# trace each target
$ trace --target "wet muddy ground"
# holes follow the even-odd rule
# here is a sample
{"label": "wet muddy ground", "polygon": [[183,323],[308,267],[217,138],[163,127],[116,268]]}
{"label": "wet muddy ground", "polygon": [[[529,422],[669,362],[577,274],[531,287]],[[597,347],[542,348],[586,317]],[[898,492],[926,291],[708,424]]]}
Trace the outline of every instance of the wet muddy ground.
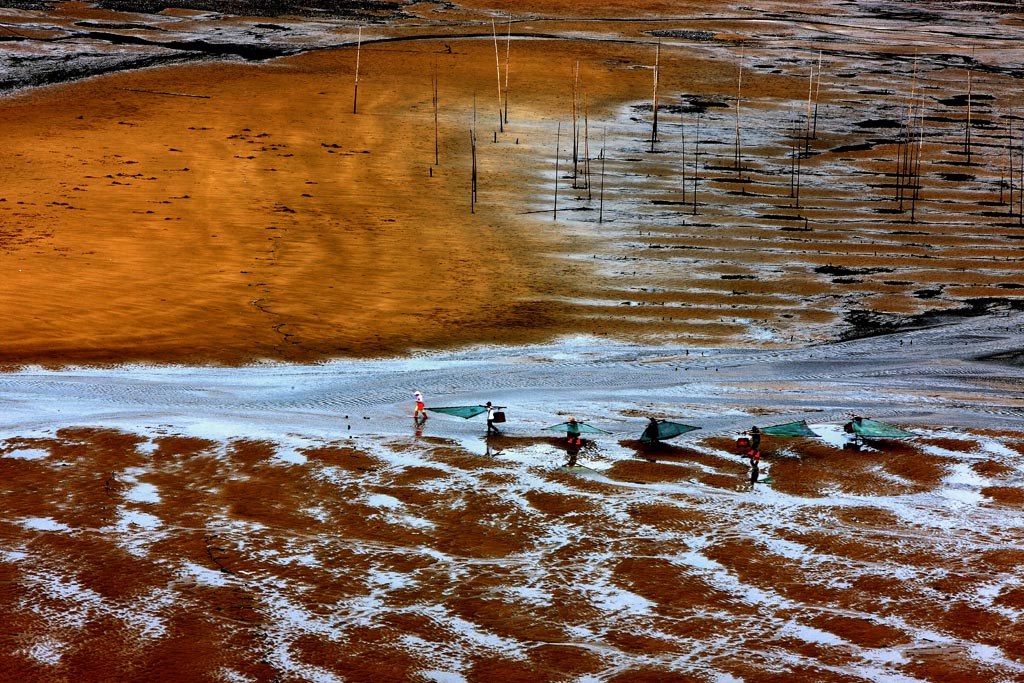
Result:
{"label": "wet muddy ground", "polygon": [[[263,365],[236,369],[136,366],[117,369],[27,370],[3,376],[7,409],[2,441],[4,669],[21,680],[294,680],[299,681],[618,680],[769,681],[799,675],[818,681],[1015,681],[1024,675],[1018,566],[1024,490],[1020,423],[1024,378],[1018,365],[976,359],[964,342],[990,357],[1020,346],[1020,315],[966,319],[959,324],[784,352],[719,351],[696,354],[575,337],[548,346],[486,347],[393,360],[342,361],[318,366]],[[819,438],[763,439],[762,481],[753,485],[733,439],[743,430],[805,418]],[[467,420],[435,413],[419,426],[411,420],[413,388],[424,390],[428,407],[495,401],[509,415],[501,435],[486,438],[482,418]],[[911,440],[875,440],[852,450],[840,426],[856,411],[911,429]],[[585,439],[576,467],[568,468],[564,440],[544,428],[572,416],[609,432]],[[645,446],[637,440],[650,414],[701,427],[670,442]]]}
{"label": "wet muddy ground", "polygon": [[[248,18],[198,4],[18,4],[1,9],[3,74],[0,236],[3,418],[0,422],[0,643],[0,670],[17,681],[780,681],[1024,681],[1022,562],[1022,212],[1019,23],[999,2],[977,11],[930,3],[771,3],[770,7],[634,6],[625,18],[616,4],[459,5],[306,4],[300,16],[279,2]],[[764,440],[763,482],[752,485],[734,440],[743,429],[805,419],[820,437]],[[501,436],[485,439],[483,422],[434,414],[419,428],[410,419],[416,389],[434,406],[497,402],[510,416]],[[850,447],[840,426],[857,413],[909,428],[915,437]],[[575,468],[552,425],[574,416],[609,432],[586,439]],[[701,427],[669,443],[644,447],[636,439],[652,414]],[[477,195],[471,204],[473,132],[477,149]]]}

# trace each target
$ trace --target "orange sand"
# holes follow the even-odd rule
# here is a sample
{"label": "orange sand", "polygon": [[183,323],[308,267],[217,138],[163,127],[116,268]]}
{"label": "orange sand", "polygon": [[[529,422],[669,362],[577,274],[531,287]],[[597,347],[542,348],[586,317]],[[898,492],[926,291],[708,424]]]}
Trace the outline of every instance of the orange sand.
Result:
{"label": "orange sand", "polygon": [[[964,69],[921,64],[919,85],[942,120],[922,148],[928,160],[918,224],[891,206],[894,143],[869,151],[829,152],[887,132],[856,129],[857,119],[890,115],[911,86],[905,53],[895,50],[897,74],[867,69],[888,46],[861,44],[862,53],[830,54],[818,97],[829,116],[804,163],[800,202],[790,196],[791,146],[786,121],[807,97],[807,75],[815,60],[778,60],[781,35],[812,51],[817,30],[852,33],[848,41],[878,41],[870,32],[776,19],[750,23],[750,10],[731,9],[709,20],[698,6],[643,6],[637,16],[679,16],[672,20],[572,22],[556,18],[575,11],[553,2],[516,19],[515,35],[582,35],[609,40],[513,40],[509,53],[509,124],[499,133],[494,47],[488,20],[470,11],[449,15],[451,39],[373,43],[375,37],[416,37],[428,28],[397,25],[368,30],[361,57],[358,114],[353,114],[354,49],[313,53],[260,65],[214,64],[123,73],[12,96],[0,103],[0,121],[9,141],[0,163],[5,182],[0,204],[0,264],[7,278],[0,300],[1,361],[10,364],[140,360],[238,364],[263,357],[300,361],[484,342],[524,342],[575,331],[713,345],[744,343],[751,322],[760,330],[754,343],[784,344],[833,338],[842,313],[854,307],[903,314],[957,306],[957,299],[984,296],[1018,297],[1022,263],[1012,205],[993,211],[973,202],[998,198],[1000,112],[1017,111],[1013,100],[979,104],[976,183],[936,181],[937,174],[965,170],[950,165],[964,111],[933,102],[962,91]],[[695,115],[662,112],[660,154],[646,154],[655,38],[651,32],[677,27],[717,36],[714,44],[665,41],[659,73],[663,107],[677,105],[679,94],[694,94],[723,105],[705,115],[701,169],[700,212],[693,216],[683,203],[693,201],[677,165],[695,148]],[[585,192],[568,177],[573,84],[577,67],[592,173],[608,136],[608,228],[595,227],[597,176]],[[745,181],[730,172],[732,108],[738,73],[737,37],[744,42]],[[555,130],[561,124],[561,221],[552,221]],[[894,95],[861,96],[863,112],[852,111],[851,71],[862,72],[861,89],[892,87]],[[470,133],[475,118],[478,138],[478,202],[470,211]],[[1006,76],[978,73],[975,92],[1007,97]],[[867,269],[865,275],[829,278],[810,270],[830,264]],[[437,165],[431,83],[436,71],[439,95]],[[942,295],[922,299],[917,290],[937,286]],[[942,45],[928,43],[931,55],[945,56]]]}

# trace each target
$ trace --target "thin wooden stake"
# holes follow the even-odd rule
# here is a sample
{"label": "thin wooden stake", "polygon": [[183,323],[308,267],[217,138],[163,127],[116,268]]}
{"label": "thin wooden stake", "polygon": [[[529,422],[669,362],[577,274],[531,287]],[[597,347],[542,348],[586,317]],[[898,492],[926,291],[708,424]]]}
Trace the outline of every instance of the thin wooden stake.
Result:
{"label": "thin wooden stake", "polygon": [[579,138],[578,134],[579,98],[579,61],[575,63],[573,86],[572,119],[573,123],[573,187],[576,187],[576,181],[578,173],[578,158]]}
{"label": "thin wooden stake", "polygon": [[809,154],[809,150],[812,121],[812,99],[814,83],[814,68],[812,64],[809,76],[806,114],[805,137],[805,154]]}
{"label": "thin wooden stake", "polygon": [[502,80],[498,44],[496,33],[496,27],[494,19],[492,17],[492,32],[494,41],[496,65],[497,77],[497,98],[499,126],[499,131],[503,132],[502,96]]}
{"label": "thin wooden stake", "polygon": [[1008,213],[1012,215],[1014,199],[1014,187],[1013,183],[1014,179],[1012,152],[1013,147],[1012,134],[1012,121],[1008,121],[1007,144],[1007,166],[1009,182],[1008,189],[1008,194],[1009,198],[1008,202],[1009,206]]}
{"label": "thin wooden stake", "polygon": [[685,122],[681,108],[680,130],[681,138],[681,160],[682,158],[681,170],[682,202],[685,206],[686,198],[686,149]]}
{"label": "thin wooden stake", "polygon": [[905,134],[905,125],[904,125],[906,110],[906,103],[901,103],[900,107],[899,122],[900,127],[896,137],[896,148],[895,159],[896,163],[895,176],[895,190],[894,201],[900,201],[902,165],[903,145],[903,138]]}
{"label": "thin wooden stake", "polygon": [[353,110],[353,114],[357,114],[357,102],[359,78],[361,47],[361,27],[359,27],[357,37],[357,53],[354,78]]}
{"label": "thin wooden stake", "polygon": [[794,111],[793,118],[793,169],[791,169],[792,177],[790,181],[791,185],[791,195],[794,200],[794,206],[799,209],[800,207],[800,173],[801,169],[800,138],[800,114]]}
{"label": "thin wooden stake", "polygon": [[694,147],[694,164],[693,187],[693,215],[697,215],[698,197],[698,192],[697,192],[699,176],[699,167],[698,169],[699,157],[700,129],[700,111],[698,110],[696,118],[696,127]]}
{"label": "thin wooden stake", "polygon": [[556,135],[556,152],[555,175],[554,198],[553,220],[557,221],[557,206],[558,192],[559,170],[560,142],[560,132],[561,124],[559,120]]}
{"label": "thin wooden stake", "polygon": [[923,106],[919,109],[918,138],[918,146],[913,174],[914,184],[912,190],[911,213],[911,222],[916,223],[916,203],[920,195],[921,183],[921,166],[923,154],[923,143],[924,115]]}
{"label": "thin wooden stake", "polygon": [[435,165],[439,165],[439,135],[438,112],[438,78],[436,61],[435,59],[433,78],[433,105],[434,121],[435,143]]}
{"label": "thin wooden stake", "polygon": [[477,201],[477,183],[478,179],[477,154],[477,115],[476,96],[474,92],[473,103],[473,113],[472,126],[470,130],[472,159],[471,180],[471,213],[475,213],[475,204]]}
{"label": "thin wooden stake", "polygon": [[741,175],[741,153],[740,130],[740,114],[742,91],[742,81],[744,52],[741,46],[740,60],[738,68],[737,85],[737,92],[735,108],[735,169],[738,175]]}
{"label": "thin wooden stake", "polygon": [[[603,223],[604,186],[605,180],[606,141],[607,130],[605,127],[603,138],[601,153],[601,177],[599,197],[599,223]],[[1022,137],[1022,144],[1024,144],[1024,137]]]}
{"label": "thin wooden stake", "polygon": [[817,138],[816,130],[817,126],[819,99],[821,78],[822,74],[822,51],[819,49],[818,72],[818,77],[815,84],[813,123],[812,137],[816,140]]}
{"label": "thin wooden stake", "polygon": [[587,100],[584,94],[583,103],[584,133],[584,175],[586,187],[588,191],[588,200],[592,200],[590,168],[589,143]]}
{"label": "thin wooden stake", "polygon": [[917,104],[916,100],[917,94],[916,88],[918,57],[917,47],[915,50],[913,68],[912,84],[907,111],[906,142],[904,146],[903,165],[902,174],[903,186],[899,188],[900,198],[900,209],[903,210],[903,202],[906,192],[906,184],[912,177],[913,161],[913,123]]}
{"label": "thin wooden stake", "polygon": [[505,66],[504,89],[505,98],[504,101],[504,122],[508,124],[508,85],[509,75],[510,53],[511,36],[512,16],[510,12],[508,19],[508,24],[506,42],[506,55]]}
{"label": "thin wooden stake", "polygon": [[797,162],[799,145],[798,124],[798,114],[794,110],[791,115],[790,138],[790,198],[793,199],[798,196],[797,183]]}
{"label": "thin wooden stake", "polygon": [[656,51],[656,59],[653,76],[653,86],[652,107],[653,113],[652,122],[651,145],[651,152],[653,152],[655,143],[658,141],[658,116],[659,104],[658,97],[659,81],[660,59],[660,51],[661,45],[658,41]]}
{"label": "thin wooden stake", "polygon": [[[967,112],[967,117],[965,129],[965,149],[967,164],[971,165],[971,141],[972,97],[973,86],[972,82],[973,72],[973,68],[968,70],[968,89]],[[974,47],[972,51],[971,63],[974,64]]]}

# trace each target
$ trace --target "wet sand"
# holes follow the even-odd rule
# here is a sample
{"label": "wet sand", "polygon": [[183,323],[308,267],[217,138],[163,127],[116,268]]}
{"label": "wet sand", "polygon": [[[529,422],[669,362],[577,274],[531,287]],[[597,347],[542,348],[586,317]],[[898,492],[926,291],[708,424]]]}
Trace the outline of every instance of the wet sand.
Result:
{"label": "wet sand", "polygon": [[[1020,367],[973,358],[1020,347],[1020,316],[975,318],[956,325],[791,351],[724,351],[688,356],[680,350],[577,338],[547,346],[489,347],[395,359],[236,368],[138,366],[107,369],[27,370],[2,376],[7,409],[0,433],[0,460],[5,508],[0,549],[3,671],[21,680],[136,680],[493,680],[772,680],[799,675],[815,681],[1017,681],[1023,673],[1019,578],[1022,476]],[[435,413],[420,427],[410,419],[412,386],[424,390],[428,406],[498,401],[510,415],[503,434],[486,440],[484,423]],[[804,418],[821,438],[763,439],[762,474],[773,482],[753,484],[734,440],[741,430]],[[845,448],[841,425],[855,411],[911,429],[914,439],[873,441],[857,450]],[[566,444],[545,427],[572,415],[608,432],[585,439],[576,468],[566,469]],[[669,443],[642,446],[636,439],[651,413],[701,427]]]}
{"label": "wet sand", "polygon": [[[734,8],[709,18],[682,7],[676,19],[570,21],[553,8],[515,19],[497,45],[503,95],[498,99],[492,26],[471,10],[453,11],[440,26],[385,24],[366,30],[356,103],[354,46],[255,63],[212,63],[118,73],[6,97],[0,112],[11,145],[2,160],[3,267],[9,282],[0,301],[7,364],[141,361],[237,364],[267,358],[306,362],[467,344],[537,341],[570,331],[697,346],[791,346],[902,325],[927,312],[963,309],[978,312],[1020,307],[1020,177],[1014,132],[1015,70],[1004,54],[1013,35],[977,36],[968,17],[950,11],[930,23],[870,12],[807,18],[783,6],[765,16]],[[660,138],[653,144],[652,74],[659,41]],[[471,207],[471,129],[478,139],[477,202]],[[967,76],[971,78],[971,159],[966,159]],[[902,28],[908,45],[892,46],[886,29]],[[439,84],[436,136],[432,82]],[[972,48],[947,45],[957,35]]]}

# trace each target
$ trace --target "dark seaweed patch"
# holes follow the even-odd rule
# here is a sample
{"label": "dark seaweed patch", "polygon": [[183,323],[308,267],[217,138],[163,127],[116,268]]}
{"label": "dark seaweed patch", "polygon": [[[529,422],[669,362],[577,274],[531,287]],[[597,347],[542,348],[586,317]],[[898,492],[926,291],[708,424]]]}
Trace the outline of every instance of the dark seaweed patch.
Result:
{"label": "dark seaweed patch", "polygon": [[[975,317],[1003,311],[1024,311],[1024,299],[1011,299],[999,297],[983,297],[963,300],[958,308],[929,311],[914,315],[904,315],[855,309],[844,313],[844,322],[848,328],[840,334],[840,340],[848,340],[888,334],[901,330],[924,328],[954,322],[966,317]],[[985,359],[1015,362],[1024,356],[1024,352],[1015,351],[1007,353],[984,357]]]}
{"label": "dark seaweed patch", "polygon": [[870,151],[875,146],[871,143],[861,143],[859,144],[842,145],[832,149],[831,152],[836,153],[863,151]]}
{"label": "dark seaweed patch", "polygon": [[868,119],[862,121],[854,122],[854,125],[860,128],[897,129],[901,127],[901,123],[899,121],[888,119]]}
{"label": "dark seaweed patch", "polygon": [[827,275],[842,277],[858,275],[864,275],[887,272],[893,272],[891,268],[880,267],[853,268],[842,266],[836,266],[830,264],[814,268],[814,272]]}
{"label": "dark seaweed patch", "polygon": [[648,35],[658,37],[675,38],[699,42],[714,42],[719,40],[714,32],[699,30],[671,29],[659,29],[661,30],[647,31]]}
{"label": "dark seaweed patch", "polygon": [[99,8],[123,12],[157,14],[169,8],[180,8],[240,16],[263,17],[292,16],[314,17],[375,19],[382,20],[400,15],[405,3],[373,0],[313,0],[309,2],[292,0],[237,0],[227,3],[222,0],[100,0],[96,3]]}

